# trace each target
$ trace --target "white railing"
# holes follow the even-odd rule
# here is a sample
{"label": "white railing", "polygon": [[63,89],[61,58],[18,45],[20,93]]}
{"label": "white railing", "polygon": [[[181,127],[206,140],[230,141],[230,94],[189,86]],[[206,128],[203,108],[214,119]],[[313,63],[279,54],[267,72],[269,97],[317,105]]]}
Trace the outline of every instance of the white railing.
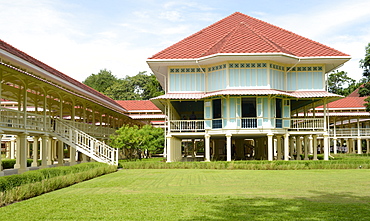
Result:
{"label": "white railing", "polygon": [[204,131],[204,120],[171,120],[170,123],[170,130],[176,132],[200,132]]}
{"label": "white railing", "polygon": [[51,124],[51,119],[42,115],[35,114],[26,112],[19,111],[6,108],[0,108],[1,113],[0,122],[0,126],[4,127],[8,127],[20,129],[34,130],[43,131],[49,131]]}
{"label": "white railing", "polygon": [[[115,165],[118,165],[118,150],[109,146],[93,137],[88,134],[90,131],[92,135],[101,132],[100,136],[113,134],[115,130],[111,128],[99,127],[87,124],[58,119],[47,116],[41,115],[4,108],[0,108],[1,113],[0,118],[0,126],[6,128],[10,128],[28,130],[34,130],[47,132],[79,151],[97,161]],[[88,133],[81,131],[85,128]]]}
{"label": "white railing", "polygon": [[360,128],[359,130],[356,128],[336,128],[335,132],[334,134],[334,129],[330,129],[329,132],[331,137],[335,137],[333,136],[340,137],[344,136],[349,137],[366,136],[370,136],[370,128]]}
{"label": "white railing", "polygon": [[242,128],[257,128],[257,118],[242,118],[241,121]]}
{"label": "white railing", "polygon": [[324,129],[324,119],[322,118],[291,118],[291,129]]}
{"label": "white railing", "polygon": [[106,144],[85,133],[70,125],[56,118],[55,123],[55,128],[54,135],[59,139],[71,146],[75,147],[77,151],[78,151],[88,156],[97,161],[114,165],[118,165],[118,149],[113,148]]}

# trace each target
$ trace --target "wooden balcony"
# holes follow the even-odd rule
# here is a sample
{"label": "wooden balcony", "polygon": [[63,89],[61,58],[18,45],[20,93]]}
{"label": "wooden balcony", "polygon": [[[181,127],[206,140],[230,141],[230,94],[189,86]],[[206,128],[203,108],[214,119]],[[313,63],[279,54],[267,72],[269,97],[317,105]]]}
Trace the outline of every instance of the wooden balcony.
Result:
{"label": "wooden balcony", "polygon": [[324,129],[324,118],[291,118],[290,120],[291,122],[290,126],[291,125],[290,129],[303,130],[313,130]]}

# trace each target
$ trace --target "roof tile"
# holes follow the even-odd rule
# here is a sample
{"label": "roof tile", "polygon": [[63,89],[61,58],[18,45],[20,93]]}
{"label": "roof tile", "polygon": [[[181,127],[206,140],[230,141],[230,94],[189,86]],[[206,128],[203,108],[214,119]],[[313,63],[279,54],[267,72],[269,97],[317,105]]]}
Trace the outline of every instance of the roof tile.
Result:
{"label": "roof tile", "polygon": [[246,15],[238,12],[233,14],[213,24],[169,47],[154,55],[150,59],[184,59],[199,58],[220,53],[285,53],[300,57],[338,56],[350,56],[332,48],[298,35],[286,30]]}

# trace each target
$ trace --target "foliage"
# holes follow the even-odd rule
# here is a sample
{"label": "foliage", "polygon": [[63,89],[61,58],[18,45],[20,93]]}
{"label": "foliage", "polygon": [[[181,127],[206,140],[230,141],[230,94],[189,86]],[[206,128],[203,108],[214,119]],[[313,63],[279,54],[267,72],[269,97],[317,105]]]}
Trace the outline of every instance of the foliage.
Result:
{"label": "foliage", "polygon": [[93,74],[86,79],[86,80],[82,82],[111,98],[115,100],[145,100],[162,95],[164,92],[161,86],[153,74],[146,74],[146,72],[140,72],[134,76],[127,76],[122,79],[118,79],[110,73],[112,72],[104,70],[100,71],[97,75]]}
{"label": "foliage", "polygon": [[370,78],[370,44],[369,42],[365,49],[366,53],[365,54],[365,58],[360,60],[360,68],[362,68],[364,70],[363,75],[365,77],[368,79]]}
{"label": "foliage", "polygon": [[159,128],[152,127],[151,125],[145,125],[140,128],[136,125],[131,126],[129,125],[125,125],[117,130],[115,134],[111,136],[111,141],[110,145],[116,148],[121,149],[124,156],[125,157],[130,160],[137,157],[140,158],[142,154],[147,153],[144,157],[149,157],[149,153],[156,153],[159,151],[163,150],[164,140],[164,133],[163,129]]}
{"label": "foliage", "polygon": [[109,71],[105,69],[101,70],[100,70],[98,74],[93,74],[86,78],[82,83],[83,83],[92,88],[102,93],[104,93],[108,87],[109,87],[116,82],[118,82],[118,79]]}
{"label": "foliage", "polygon": [[73,184],[89,179],[105,174],[117,171],[117,167],[115,166],[95,162],[93,163],[87,163],[66,167],[49,168],[25,172],[25,173],[18,175],[13,175],[2,177],[0,177],[0,207],[7,204],[40,195],[44,193],[72,185]]}
{"label": "foliage", "polygon": [[357,89],[358,85],[354,79],[350,78],[347,74],[347,72],[341,71],[337,71],[329,74],[328,81],[328,90],[329,92],[345,96],[349,95],[350,93],[356,89]]}
{"label": "foliage", "polygon": [[108,165],[106,164],[96,162],[92,163],[85,163],[72,166],[64,166],[60,167],[48,168],[36,170],[26,172],[22,174],[11,175],[2,177],[0,177],[0,192],[3,192],[21,185],[37,182],[59,176],[63,176],[72,173],[77,173],[100,167],[104,167]]}
{"label": "foliage", "polygon": [[[15,164],[16,164],[16,160],[14,159],[2,159],[1,162],[4,170],[5,169],[13,169]],[[27,167],[30,167],[33,161],[32,159],[27,159]],[[42,160],[38,160],[38,164],[40,165],[41,161]]]}
{"label": "foliage", "polygon": [[365,98],[366,103],[364,104],[366,108],[366,111],[370,112],[370,81],[370,43],[366,46],[365,51],[366,49],[365,58],[360,60],[360,67],[364,70],[363,72],[363,76],[366,80],[363,85],[364,86],[360,88],[359,93],[361,97],[363,97],[367,96],[366,100]]}
{"label": "foliage", "polygon": [[[211,169],[234,170],[299,170],[322,169],[358,169],[361,164],[361,169],[370,169],[370,158],[367,154],[367,157],[359,157],[355,156],[350,158],[341,158],[328,161],[318,160],[306,160],[284,161],[262,161],[258,160],[244,161],[223,161],[201,162],[176,162],[166,163],[160,160],[154,161],[127,162],[123,161],[119,161],[119,167],[126,169]],[[324,158],[320,154],[317,158]]]}
{"label": "foliage", "polygon": [[152,170],[122,170],[38,197],[0,208],[1,220],[8,220],[155,220],[270,220],[366,220],[370,220],[369,205],[370,195],[368,170],[294,170],[275,171],[215,170]]}

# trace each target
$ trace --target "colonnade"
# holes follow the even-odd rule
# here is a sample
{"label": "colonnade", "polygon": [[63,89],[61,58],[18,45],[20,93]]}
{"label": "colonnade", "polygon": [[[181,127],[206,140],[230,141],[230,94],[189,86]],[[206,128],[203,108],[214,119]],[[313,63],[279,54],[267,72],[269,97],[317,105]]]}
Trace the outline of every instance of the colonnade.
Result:
{"label": "colonnade", "polygon": [[[256,159],[263,159],[271,161],[276,160],[309,160],[309,156],[312,155],[312,160],[318,160],[318,152],[323,153],[323,160],[329,160],[330,152],[329,138],[328,134],[321,132],[322,133],[310,134],[298,134],[292,133],[278,134],[268,133],[266,136],[253,139],[254,141],[255,154],[257,155]],[[167,162],[181,161],[181,139],[170,135],[167,138]],[[227,133],[225,136],[225,145],[226,161],[232,161],[235,148],[236,143],[231,133]],[[208,134],[204,134],[204,161],[211,161],[211,152],[215,153],[215,150],[211,151],[212,148],[215,148],[215,144],[212,139],[212,135]],[[221,140],[219,135],[214,138],[216,139]],[[240,137],[236,137],[235,139],[240,139]]]}
{"label": "colonnade", "polygon": [[[52,165],[60,166],[64,166],[65,162],[65,158],[69,158],[69,165],[76,165],[78,158],[78,154],[82,155],[82,162],[88,162],[88,157],[82,153],[78,153],[75,148],[68,146],[61,141],[57,139],[46,134],[39,135],[35,136],[30,136],[26,133],[19,133],[19,134],[10,136],[8,135],[4,135],[2,141],[4,145],[5,157],[9,159],[15,159],[16,161],[13,169],[18,169],[18,175],[29,170],[29,168],[27,165],[27,159],[32,159],[31,167],[39,167],[40,169],[49,167]],[[65,151],[65,145],[68,149],[68,156],[65,156],[64,149]],[[4,175],[3,168],[0,168],[0,176]],[[0,163],[1,161],[1,155],[0,157]]]}

